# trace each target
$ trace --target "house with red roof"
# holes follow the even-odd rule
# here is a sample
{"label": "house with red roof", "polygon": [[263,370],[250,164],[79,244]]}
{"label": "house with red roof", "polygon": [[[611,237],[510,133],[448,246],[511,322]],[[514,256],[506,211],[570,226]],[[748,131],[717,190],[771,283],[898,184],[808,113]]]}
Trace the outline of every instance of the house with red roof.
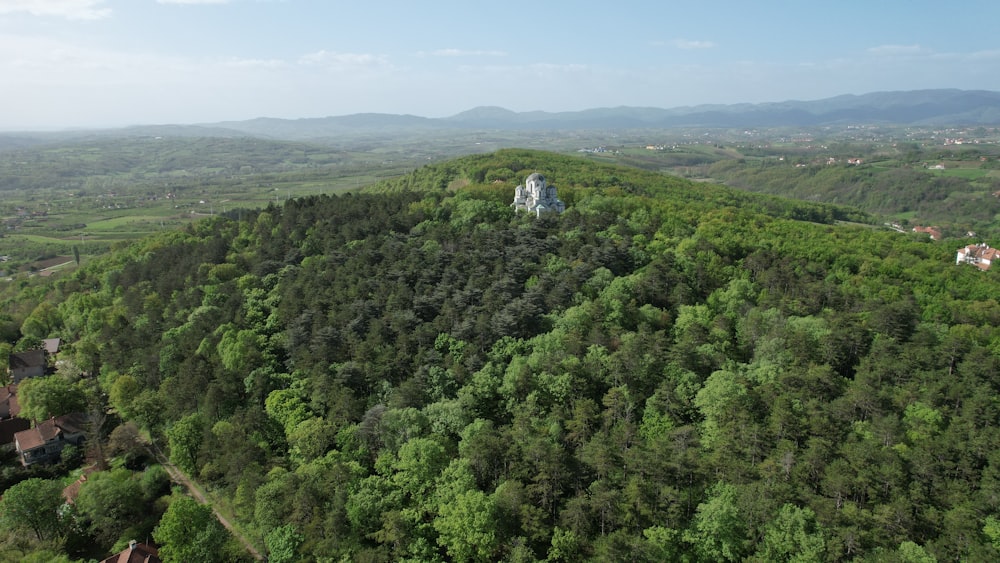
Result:
{"label": "house with red roof", "polygon": [[126,550],[102,560],[101,563],[161,563],[162,561],[158,556],[158,549],[146,543],[142,543],[132,540]]}
{"label": "house with red roof", "polygon": [[33,428],[19,432],[14,435],[15,448],[24,466],[57,460],[67,444],[79,445],[84,439],[85,416],[81,413],[70,414],[51,418],[38,424]]}
{"label": "house with red roof", "polygon": [[970,245],[961,248],[957,251],[956,264],[960,264],[965,263],[974,265],[983,270],[989,270],[993,261],[1000,260],[1000,250],[995,249],[990,247],[984,243]]}
{"label": "house with red roof", "polygon": [[942,235],[938,227],[915,226],[912,230],[913,232],[922,233],[928,234],[932,240],[941,240]]}

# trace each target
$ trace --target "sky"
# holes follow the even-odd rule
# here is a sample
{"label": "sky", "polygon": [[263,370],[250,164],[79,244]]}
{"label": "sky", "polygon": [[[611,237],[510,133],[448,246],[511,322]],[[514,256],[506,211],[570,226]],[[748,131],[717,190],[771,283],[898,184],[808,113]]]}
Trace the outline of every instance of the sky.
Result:
{"label": "sky", "polygon": [[761,1],[505,0],[125,0],[0,0],[0,131],[204,123],[262,117],[307,118],[370,112],[445,117],[479,106],[499,106],[515,111],[568,111],[617,106],[661,107],[812,100],[846,94],[934,88],[1000,90],[1000,2],[975,0],[946,3],[919,0]]}

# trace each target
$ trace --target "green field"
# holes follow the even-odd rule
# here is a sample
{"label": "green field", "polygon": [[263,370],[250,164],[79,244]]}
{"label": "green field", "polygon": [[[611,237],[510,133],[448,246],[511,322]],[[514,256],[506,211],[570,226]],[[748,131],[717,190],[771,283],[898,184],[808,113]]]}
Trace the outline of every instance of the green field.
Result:
{"label": "green field", "polygon": [[987,177],[992,171],[979,168],[949,168],[942,170],[931,170],[931,172],[939,176],[963,178],[969,180],[976,180]]}

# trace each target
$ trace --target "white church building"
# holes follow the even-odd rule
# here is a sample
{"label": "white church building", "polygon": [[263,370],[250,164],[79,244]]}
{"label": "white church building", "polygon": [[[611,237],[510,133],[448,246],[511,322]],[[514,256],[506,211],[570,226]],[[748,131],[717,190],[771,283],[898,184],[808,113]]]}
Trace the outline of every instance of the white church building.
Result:
{"label": "white church building", "polygon": [[544,212],[554,211],[558,213],[565,211],[565,203],[557,198],[556,187],[547,185],[545,177],[538,173],[533,173],[527,177],[524,184],[516,186],[514,202],[510,205],[517,210],[524,210],[535,214],[539,216]]}

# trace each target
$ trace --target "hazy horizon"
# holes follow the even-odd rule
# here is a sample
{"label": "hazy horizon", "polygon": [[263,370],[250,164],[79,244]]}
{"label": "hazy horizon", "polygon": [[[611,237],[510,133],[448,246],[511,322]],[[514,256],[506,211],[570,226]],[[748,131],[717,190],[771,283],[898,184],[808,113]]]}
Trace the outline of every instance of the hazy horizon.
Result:
{"label": "hazy horizon", "polygon": [[498,106],[514,111],[571,111],[618,106],[669,108],[703,105],[818,100],[846,94],[931,89],[1000,90],[1000,43],[991,28],[1000,5],[973,1],[947,11],[929,2],[840,3],[834,7],[752,5],[729,1],[707,5],[665,6],[641,2],[536,4],[520,0],[486,7],[448,0],[424,6],[392,0],[340,6],[309,0],[0,0],[0,103],[4,108],[0,131],[47,131],[155,124],[198,124],[269,117],[291,119],[374,113],[448,117],[479,106]]}

